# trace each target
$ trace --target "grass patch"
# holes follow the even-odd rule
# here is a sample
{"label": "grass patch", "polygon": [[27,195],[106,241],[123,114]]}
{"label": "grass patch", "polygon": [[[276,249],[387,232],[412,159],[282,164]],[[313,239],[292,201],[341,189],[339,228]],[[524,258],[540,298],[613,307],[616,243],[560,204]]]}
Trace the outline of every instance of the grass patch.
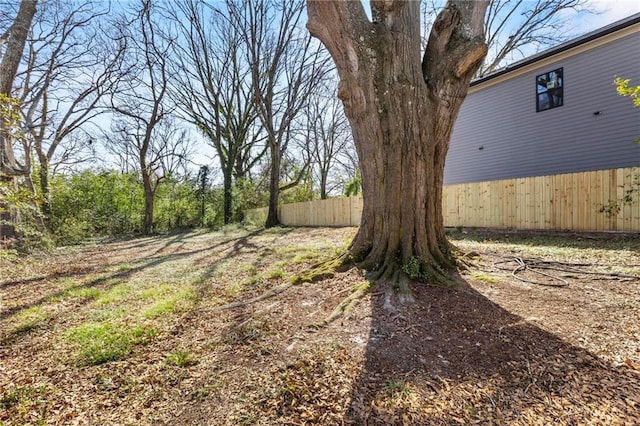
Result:
{"label": "grass patch", "polygon": [[140,298],[144,300],[154,299],[154,300],[165,296],[175,291],[175,286],[171,284],[160,284],[143,290],[140,294]]}
{"label": "grass patch", "polygon": [[38,327],[43,322],[53,317],[52,314],[46,311],[43,306],[34,306],[27,309],[18,314],[15,318],[16,322],[12,330],[13,333],[26,333]]}
{"label": "grass patch", "polygon": [[295,264],[299,264],[306,263],[310,261],[317,261],[318,257],[319,257],[319,253],[317,249],[310,249],[300,249],[305,251],[300,253],[298,249],[299,254],[295,255],[291,261]]}
{"label": "grass patch", "polygon": [[91,321],[96,322],[114,321],[126,317],[128,313],[124,307],[113,307],[106,309],[94,310],[89,313],[88,317]]}
{"label": "grass patch", "polygon": [[[184,311],[190,307],[194,299],[194,294],[192,288],[187,288],[179,289],[176,293],[174,287],[169,285],[166,285],[156,288],[157,291],[153,291],[154,289],[147,290],[143,298],[147,300],[152,298],[156,301],[142,312],[142,317],[149,319],[157,318],[171,313]],[[174,292],[172,295],[168,292]]]}
{"label": "grass patch", "polygon": [[115,265],[114,267],[110,268],[110,272],[111,271],[118,273],[121,273],[129,271],[135,268],[134,267],[134,266],[130,264],[126,263],[124,264]]}
{"label": "grass patch", "polygon": [[266,272],[266,277],[269,279],[276,279],[281,278],[285,275],[284,267],[286,263],[282,261],[278,261],[280,262],[276,262],[270,270]]}
{"label": "grass patch", "polygon": [[76,345],[78,352],[76,358],[76,362],[80,365],[97,365],[126,358],[130,353],[133,346],[148,342],[155,334],[154,330],[139,326],[133,327],[129,327],[123,324],[116,324],[109,322],[100,322],[102,323],[89,322],[73,328],[67,334],[67,339]]}
{"label": "grass patch", "polygon": [[385,392],[390,399],[397,402],[404,401],[408,399],[412,396],[414,392],[410,386],[406,383],[398,380],[391,379],[384,387]]}
{"label": "grass patch", "polygon": [[132,292],[129,286],[125,284],[117,284],[107,291],[103,293],[100,297],[96,299],[96,303],[100,305],[115,304],[124,301],[128,296]]}
{"label": "grass patch", "polygon": [[143,311],[142,316],[147,319],[152,319],[163,316],[176,310],[176,307],[178,300],[172,298],[160,301],[155,303],[150,307]]}
{"label": "grass patch", "polygon": [[488,283],[495,283],[499,282],[499,280],[493,277],[486,274],[480,273],[473,273],[472,276],[477,279]]}
{"label": "grass patch", "polygon": [[5,260],[9,262],[14,262],[20,259],[20,255],[18,251],[14,249],[0,249],[0,261],[4,261]]}
{"label": "grass patch", "polygon": [[243,263],[239,268],[241,272],[245,272],[249,274],[249,275],[253,275],[257,274],[257,267],[252,263]]}
{"label": "grass patch", "polygon": [[170,353],[167,357],[165,361],[167,365],[179,367],[186,367],[195,363],[193,355],[190,351],[182,349],[178,349]]}
{"label": "grass patch", "polygon": [[248,286],[257,284],[261,279],[261,275],[259,274],[251,277],[247,280],[241,281],[235,281],[224,288],[224,292],[227,297],[235,297],[244,291]]}
{"label": "grass patch", "polygon": [[91,299],[95,299],[99,297],[103,294],[103,291],[97,288],[92,287],[86,288],[88,287],[78,287],[74,288],[70,288],[64,291],[61,298],[68,298]]}
{"label": "grass patch", "polygon": [[45,391],[44,387],[20,386],[14,388],[5,390],[0,397],[0,409],[7,411],[15,407],[21,406],[25,410],[32,406],[37,405],[40,401],[34,398]]}
{"label": "grass patch", "polygon": [[170,297],[159,301],[158,301],[143,311],[142,316],[149,319],[158,317],[175,312],[181,312],[187,309],[191,304],[193,300],[193,292],[189,289],[185,289]]}
{"label": "grass patch", "polygon": [[263,234],[268,235],[283,235],[288,233],[292,231],[293,229],[294,228],[283,226],[277,226],[275,227],[267,228],[263,230],[262,231]]}

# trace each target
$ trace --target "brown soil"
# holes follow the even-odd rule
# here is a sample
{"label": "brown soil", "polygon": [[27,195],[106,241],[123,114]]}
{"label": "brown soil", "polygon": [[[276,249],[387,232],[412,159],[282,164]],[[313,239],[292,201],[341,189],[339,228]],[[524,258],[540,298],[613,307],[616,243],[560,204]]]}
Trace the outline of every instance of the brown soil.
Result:
{"label": "brown soil", "polygon": [[[327,258],[353,234],[353,228],[331,229],[284,229],[277,232],[198,233],[106,243],[75,250],[0,262],[0,289],[2,293],[0,352],[0,424],[175,425],[305,424],[402,425],[506,424],[515,425],[603,425],[640,423],[640,281],[628,276],[640,274],[640,237],[614,234],[595,235],[520,233],[486,230],[451,234],[457,246],[472,254],[474,266],[461,275],[461,285],[454,289],[414,284],[415,303],[400,306],[395,295],[374,287],[351,312],[326,327],[315,327],[365,278],[356,268],[318,283],[294,286],[270,298],[232,309],[219,309],[227,303],[250,299],[283,284],[287,276],[306,270],[316,259],[309,255],[306,261],[291,257],[313,247]],[[186,311],[170,314],[154,324],[159,331],[149,343],[136,346],[128,358],[99,365],[81,367],[70,361],[74,350],[63,340],[65,330],[91,318],[96,311],[93,300],[53,298],[72,279],[86,287],[106,289],[115,278],[127,283],[171,262],[187,262],[191,269],[201,271],[196,304]],[[225,290],[247,274],[233,265],[249,264],[266,273],[277,261],[284,261],[285,277],[266,278],[233,294]],[[43,304],[52,314],[41,325],[17,333],[12,324],[20,313]],[[513,275],[515,257],[529,262],[534,258],[564,262],[558,270],[543,269],[555,279],[528,271]],[[188,350],[193,360],[180,366],[166,364],[167,354],[178,349]]]}

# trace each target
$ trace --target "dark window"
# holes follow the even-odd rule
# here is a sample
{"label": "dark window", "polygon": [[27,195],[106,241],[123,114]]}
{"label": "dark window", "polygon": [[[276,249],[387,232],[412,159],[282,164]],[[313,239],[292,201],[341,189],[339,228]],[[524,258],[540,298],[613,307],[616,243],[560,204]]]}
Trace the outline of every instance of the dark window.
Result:
{"label": "dark window", "polygon": [[536,76],[536,111],[538,112],[558,107],[563,105],[563,67],[555,70]]}

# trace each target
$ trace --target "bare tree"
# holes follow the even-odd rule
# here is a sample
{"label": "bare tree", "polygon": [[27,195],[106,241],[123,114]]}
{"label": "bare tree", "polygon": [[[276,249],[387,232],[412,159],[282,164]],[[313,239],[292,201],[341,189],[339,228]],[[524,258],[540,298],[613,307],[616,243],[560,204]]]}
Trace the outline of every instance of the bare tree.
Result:
{"label": "bare tree", "polygon": [[586,0],[538,0],[532,1],[516,0],[491,0],[485,18],[485,35],[489,48],[487,59],[479,71],[478,75],[486,75],[502,67],[508,62],[512,62],[534,53],[556,45],[576,35],[572,28],[571,21],[579,13],[593,13]]}
{"label": "bare tree", "polygon": [[[165,116],[151,131],[151,142],[147,144],[145,133],[146,127],[141,125],[137,122],[123,117],[113,122],[111,134],[106,135],[106,146],[109,152],[119,159],[123,172],[138,171],[142,177],[145,199],[145,207],[143,227],[143,233],[148,234],[153,232],[154,208],[155,196],[161,183],[169,179],[188,175],[186,167],[192,154],[191,149],[192,144],[187,130],[179,127],[174,119]],[[145,158],[140,158],[143,152]]]}
{"label": "bare tree", "polygon": [[[477,72],[477,76],[487,75],[503,67],[507,64],[556,45],[576,36],[577,32],[572,22],[579,13],[597,13],[588,0],[490,0],[485,17],[485,36],[488,46],[488,54],[482,66]],[[444,6],[446,0],[422,0],[423,42],[426,46],[428,31],[437,15],[438,11]]]}
{"label": "bare tree", "polygon": [[[116,80],[114,75],[119,73],[124,47],[118,44],[106,45],[104,37],[100,37],[99,20],[109,13],[109,9],[102,8],[103,3],[89,1],[82,3],[62,1],[45,2],[37,17],[28,45],[25,70],[17,76],[18,91],[23,110],[25,131],[31,136],[25,143],[25,152],[34,154],[39,164],[39,184],[42,200],[42,212],[46,221],[51,216],[50,178],[52,170],[60,163],[76,163],[87,158],[83,153],[90,152],[93,138],[85,126],[98,115],[105,111],[99,101],[114,89]],[[27,164],[27,173],[31,174],[31,166]]]}
{"label": "bare tree", "polygon": [[230,223],[233,215],[233,180],[243,178],[266,152],[256,108],[252,98],[254,92],[245,44],[237,27],[233,26],[223,11],[212,6],[201,0],[189,0],[181,3],[175,3],[170,13],[177,30],[177,39],[174,56],[178,64],[172,97],[180,106],[185,118],[199,129],[216,151],[223,177],[223,213],[224,223]]}
{"label": "bare tree", "polygon": [[404,294],[409,293],[409,279],[422,279],[437,283],[452,282],[448,272],[456,266],[452,248],[445,236],[442,211],[442,189],[445,160],[454,123],[473,76],[482,63],[487,51],[484,35],[484,15],[489,1],[449,1],[435,20],[421,62],[420,5],[419,1],[371,1],[372,21],[368,18],[361,1],[318,1],[308,0],[308,27],[311,33],[322,41],[333,57],[340,79],[338,96],[342,101],[351,126],[360,162],[364,203],[361,225],[350,247],[351,257],[370,273],[371,279],[389,282],[400,287]]}
{"label": "bare tree", "polygon": [[295,120],[306,105],[310,96],[328,70],[326,56],[312,41],[308,34],[300,26],[305,4],[299,0],[245,0],[232,1],[228,0],[227,5],[233,24],[242,36],[243,41],[247,46],[254,92],[253,98],[266,135],[270,157],[269,211],[265,226],[271,227],[279,224],[277,209],[280,192],[296,185],[306,171],[303,167],[297,179],[280,187],[282,159],[293,137]]}
{"label": "bare tree", "polygon": [[319,187],[321,199],[326,199],[329,193],[339,185],[344,183],[337,180],[331,181],[332,174],[336,179],[342,175],[343,164],[349,163],[349,153],[352,143],[349,125],[335,92],[327,91],[313,94],[306,110],[306,117],[308,129],[307,137],[313,169]]}
{"label": "bare tree", "polygon": [[127,160],[133,158],[141,175],[145,197],[143,231],[146,235],[153,231],[153,219],[155,194],[159,183],[170,169],[166,164],[172,164],[175,159],[184,160],[188,145],[184,134],[174,134],[175,124],[168,120],[174,108],[167,101],[170,75],[168,64],[172,40],[161,36],[158,24],[153,21],[151,0],[141,0],[132,20],[127,20],[124,16],[117,24],[122,38],[127,38],[126,60],[132,65],[128,73],[118,83],[118,89],[111,97],[111,109],[117,116],[112,131],[120,137],[107,140],[107,148],[114,152],[125,152]]}

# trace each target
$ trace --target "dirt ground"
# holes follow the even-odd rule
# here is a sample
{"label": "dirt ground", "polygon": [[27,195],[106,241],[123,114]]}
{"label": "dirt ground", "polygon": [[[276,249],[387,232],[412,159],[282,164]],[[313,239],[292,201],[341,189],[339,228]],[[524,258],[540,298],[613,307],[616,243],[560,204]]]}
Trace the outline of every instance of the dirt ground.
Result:
{"label": "dirt ground", "polygon": [[[494,230],[450,230],[450,238],[472,261],[469,270],[461,272],[458,289],[413,284],[414,303],[399,306],[396,296],[375,286],[344,316],[325,326],[320,325],[340,302],[367,283],[362,270],[353,269],[316,283],[286,287],[287,278],[335,255],[354,236],[355,228],[284,228],[268,231],[194,232],[167,236],[94,243],[49,254],[0,257],[0,424],[163,425],[444,425],[489,424],[528,425],[640,425],[640,279],[640,237],[635,235],[514,232]],[[108,362],[79,364],[68,330],[88,322],[113,321],[117,324],[137,323],[154,330],[151,337],[134,346],[125,356]],[[169,285],[193,289],[188,305],[178,305],[157,315],[140,316],[152,288]],[[28,312],[36,318],[25,327]],[[185,354],[181,362],[175,361],[174,354]],[[269,291],[274,296],[256,300]]]}

